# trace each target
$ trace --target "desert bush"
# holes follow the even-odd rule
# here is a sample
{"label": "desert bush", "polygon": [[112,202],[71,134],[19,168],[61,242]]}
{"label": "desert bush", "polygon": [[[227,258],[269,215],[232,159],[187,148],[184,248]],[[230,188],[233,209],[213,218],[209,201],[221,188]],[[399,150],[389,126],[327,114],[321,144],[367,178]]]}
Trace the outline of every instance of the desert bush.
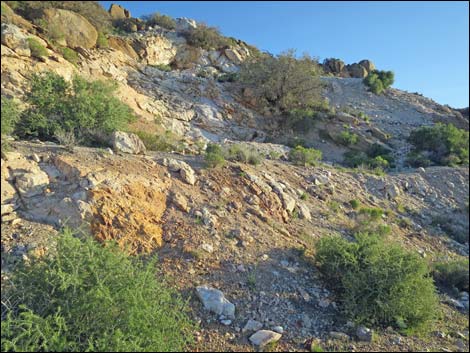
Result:
{"label": "desert bush", "polygon": [[238,78],[238,74],[236,73],[225,73],[223,74],[222,74],[217,77],[217,81],[220,82],[236,82]]}
{"label": "desert bush", "polygon": [[[413,151],[408,157],[408,162],[415,166],[423,162],[423,159],[429,159],[432,164],[441,165],[469,165],[469,132],[458,128],[451,124],[446,124],[438,123],[431,127],[421,127],[412,131],[409,136],[408,140],[414,147]],[[423,158],[424,154],[428,156]]]}
{"label": "desert bush", "polygon": [[343,160],[346,165],[353,168],[360,167],[364,167],[368,169],[385,170],[391,168],[395,166],[395,162],[390,150],[378,144],[373,144],[366,152],[353,150],[345,152],[343,156]]}
{"label": "desert bush", "polygon": [[142,141],[148,150],[153,151],[160,151],[167,152],[176,151],[180,151],[183,149],[181,141],[181,138],[171,131],[169,130],[165,131],[163,134],[151,133],[141,130],[133,131]]}
{"label": "desert bush", "polygon": [[354,134],[347,130],[343,130],[339,136],[340,143],[341,143],[346,146],[347,146],[359,143],[358,142],[358,135]]}
{"label": "desert bush", "polygon": [[167,15],[163,15],[157,12],[157,13],[152,14],[143,16],[142,19],[145,20],[148,26],[153,26],[157,25],[163,28],[165,28],[169,30],[172,30],[176,28],[176,24],[175,20],[171,17]]}
{"label": "desert bush", "polygon": [[360,206],[360,202],[358,200],[354,199],[353,199],[349,201],[349,203],[354,210],[355,208],[355,210],[359,208]]}
{"label": "desert bush", "polygon": [[316,165],[318,161],[322,159],[322,152],[313,148],[305,148],[301,146],[297,146],[289,151],[289,160],[296,165],[300,165],[305,166],[312,165],[312,166]]}
{"label": "desert bush", "polygon": [[394,73],[391,71],[384,71],[374,70],[363,80],[364,84],[369,87],[372,92],[376,94],[380,94],[392,85],[394,81]]}
{"label": "desert bush", "polygon": [[17,131],[20,136],[25,137],[35,136],[46,139],[53,139],[57,129],[73,132],[77,138],[83,139],[88,143],[95,143],[100,141],[93,141],[93,137],[97,131],[106,133],[125,128],[128,122],[133,120],[134,116],[130,108],[113,96],[117,86],[109,82],[99,81],[89,82],[82,78],[76,76],[70,84],[60,76],[51,72],[40,74],[34,74],[31,78],[31,88],[25,98],[30,107],[24,111],[17,126]]}
{"label": "desert bush", "polygon": [[390,325],[397,326],[402,329],[406,328],[413,329],[424,326],[434,318],[437,310],[438,300],[433,283],[427,264],[416,254],[407,251],[397,244],[385,240],[377,235],[360,233],[355,236],[355,241],[349,241],[338,236],[321,238],[316,245],[316,261],[321,272],[331,287],[337,294],[343,312],[355,322],[386,327]]}
{"label": "desert bush", "polygon": [[215,144],[208,144],[205,154],[205,162],[207,167],[212,168],[220,166],[223,166],[225,163],[225,158],[222,149],[219,145]]}
{"label": "desert bush", "polygon": [[48,51],[47,50],[37,39],[30,37],[31,38],[27,38],[32,57],[41,58],[48,55]]}
{"label": "desert bush", "polygon": [[62,54],[64,58],[65,59],[76,66],[78,64],[79,58],[79,57],[76,51],[67,47],[65,47],[61,49]]}
{"label": "desert bush", "polygon": [[13,132],[20,115],[20,111],[17,103],[12,99],[2,96],[1,97],[1,136],[9,135]]}
{"label": "desert bush", "polygon": [[101,31],[99,31],[98,34],[96,45],[99,48],[107,48],[109,47],[108,40],[105,34]]}
{"label": "desert bush", "polygon": [[241,144],[233,144],[228,147],[223,153],[226,159],[234,161],[256,165],[260,164],[263,158],[256,150],[245,145]]}
{"label": "desert bush", "polygon": [[265,55],[255,60],[246,61],[241,67],[239,75],[239,80],[242,85],[251,89],[260,106],[269,106],[280,109],[284,114],[294,109],[302,109],[309,108],[317,104],[321,101],[321,92],[323,86],[320,79],[321,68],[317,60],[305,55],[300,58],[296,58],[295,51],[291,50],[275,56]]}
{"label": "desert bush", "polygon": [[462,259],[443,261],[439,261],[433,264],[433,276],[436,282],[441,285],[446,287],[453,288],[459,291],[469,291],[469,259]]}
{"label": "desert bush", "polygon": [[208,50],[215,49],[219,49],[223,47],[230,46],[231,42],[228,38],[224,37],[216,27],[210,27],[203,23],[199,23],[197,28],[193,28],[183,33],[189,45],[197,47]]}
{"label": "desert bush", "polygon": [[99,351],[180,351],[190,342],[192,323],[188,317],[186,304],[176,292],[168,286],[164,278],[154,273],[158,263],[155,258],[145,261],[127,257],[116,244],[109,243],[104,247],[86,235],[81,240],[73,236],[70,230],[65,230],[58,239],[57,248],[54,254],[40,259],[34,258],[28,263],[18,267],[11,275],[12,286],[8,290],[8,295],[18,306],[10,309],[1,324],[1,341],[2,351],[54,351],[58,352]]}
{"label": "desert bush", "polygon": [[169,72],[173,70],[172,69],[170,65],[166,64],[158,64],[156,65],[151,65],[151,66],[156,68],[160,70],[165,72]]}

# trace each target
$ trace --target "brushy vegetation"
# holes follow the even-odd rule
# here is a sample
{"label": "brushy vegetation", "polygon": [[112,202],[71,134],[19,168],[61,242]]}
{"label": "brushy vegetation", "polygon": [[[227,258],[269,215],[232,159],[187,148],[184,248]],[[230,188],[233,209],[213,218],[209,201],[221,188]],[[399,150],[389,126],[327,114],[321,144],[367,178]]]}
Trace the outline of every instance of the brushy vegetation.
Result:
{"label": "brushy vegetation", "polygon": [[109,243],[104,247],[91,238],[86,236],[81,240],[73,236],[70,230],[65,230],[58,239],[57,250],[52,256],[36,259],[17,268],[10,276],[13,284],[3,296],[9,295],[10,301],[19,305],[9,309],[5,319],[1,324],[1,343],[2,351],[54,351],[58,352],[99,351],[181,351],[190,342],[193,325],[187,315],[187,305],[176,292],[167,285],[162,277],[155,274],[157,263],[155,259],[144,261],[127,257],[115,244]]}
{"label": "brushy vegetation", "polygon": [[226,146],[222,147],[216,144],[209,144],[206,149],[205,157],[206,165],[211,168],[224,165],[226,160],[235,161],[247,164],[258,165],[261,163],[264,157],[253,148],[243,144],[233,144]]}
{"label": "brushy vegetation", "polygon": [[317,60],[305,55],[300,58],[295,57],[295,51],[290,50],[277,56],[273,56],[265,54],[255,60],[246,61],[241,67],[239,78],[240,83],[244,86],[250,88],[260,107],[273,107],[286,114],[294,109],[304,109],[317,106],[321,99],[321,91],[323,86],[320,79],[321,68]]}
{"label": "brushy vegetation", "polygon": [[306,148],[301,146],[297,146],[290,150],[288,156],[289,160],[296,165],[307,166],[315,166],[322,157],[322,152],[313,148]]}
{"label": "brushy vegetation", "polygon": [[44,57],[48,55],[48,51],[47,50],[37,39],[30,37],[28,39],[27,37],[28,44],[31,52],[31,56],[38,58],[40,58]]}
{"label": "brushy vegetation", "polygon": [[228,38],[223,36],[220,32],[218,28],[214,27],[210,27],[203,23],[198,23],[197,28],[193,28],[183,33],[189,45],[200,48],[208,50],[215,49],[219,49],[224,47],[228,47],[232,43]]}
{"label": "brushy vegetation", "polygon": [[367,169],[385,170],[391,168],[395,167],[395,162],[390,150],[378,144],[374,144],[365,152],[353,150],[347,152],[343,154],[344,159],[344,163],[349,167],[357,168],[358,167],[363,167]]}
{"label": "brushy vegetation", "polygon": [[143,16],[142,19],[145,20],[147,25],[150,26],[154,26],[156,25],[169,30],[172,30],[176,28],[176,21],[171,17],[170,16],[161,14],[157,12],[152,14]]}
{"label": "brushy vegetation", "polygon": [[421,328],[434,319],[437,310],[438,300],[428,266],[418,255],[407,251],[397,244],[384,240],[381,236],[365,233],[357,233],[354,241],[349,241],[338,236],[320,238],[316,246],[316,259],[318,266],[325,278],[338,295],[343,312],[355,322],[385,327],[390,325],[403,329],[414,329]]}
{"label": "brushy vegetation", "polygon": [[169,130],[166,131],[162,134],[151,133],[144,131],[138,130],[140,131],[133,131],[142,141],[147,149],[151,151],[160,151],[167,152],[176,151],[180,152],[183,150],[182,141],[181,137]]}
{"label": "brushy vegetation", "polygon": [[359,139],[358,135],[355,134],[347,130],[343,130],[340,135],[339,138],[340,143],[346,146],[348,146],[353,145],[358,143]]}
{"label": "brushy vegetation", "polygon": [[31,77],[31,88],[25,98],[30,107],[24,111],[17,125],[17,132],[22,137],[39,137],[45,139],[53,139],[58,129],[67,132],[72,132],[78,139],[83,139],[88,143],[96,143],[103,144],[103,141],[96,140],[97,136],[109,133],[115,130],[124,129],[134,116],[130,108],[114,96],[116,85],[109,82],[99,81],[89,82],[82,78],[75,76],[71,84],[60,76],[51,72],[36,74]]}
{"label": "brushy vegetation", "polygon": [[2,136],[6,135],[10,135],[14,130],[15,125],[19,119],[20,113],[18,105],[14,100],[3,96],[1,98],[1,134]]}
{"label": "brushy vegetation", "polygon": [[438,123],[431,127],[421,127],[412,131],[409,136],[408,141],[415,147],[408,157],[408,163],[413,167],[427,166],[432,164],[437,165],[447,165],[452,166],[469,164],[469,132],[458,128],[451,124],[446,124]]}
{"label": "brushy vegetation", "polygon": [[374,70],[363,80],[364,84],[369,87],[370,91],[376,94],[380,94],[390,87],[394,82],[394,73],[391,71],[386,71]]}
{"label": "brushy vegetation", "polygon": [[441,285],[458,291],[469,291],[469,260],[463,258],[461,259],[452,260],[444,261],[440,261],[433,264],[433,276],[436,282]]}
{"label": "brushy vegetation", "polygon": [[76,51],[67,47],[65,47],[61,49],[62,54],[64,58],[65,59],[76,66],[78,64],[79,58],[79,57]]}
{"label": "brushy vegetation", "polygon": [[238,74],[236,73],[225,73],[218,76],[217,79],[218,82],[228,82],[232,83],[237,81],[238,79]]}
{"label": "brushy vegetation", "polygon": [[353,199],[349,201],[350,206],[355,210],[359,208],[360,207],[360,203],[357,199]]}
{"label": "brushy vegetation", "polygon": [[109,46],[108,40],[106,36],[103,32],[99,31],[98,34],[96,45],[99,48],[108,48]]}
{"label": "brushy vegetation", "polygon": [[169,72],[173,70],[172,69],[170,65],[166,64],[157,64],[155,65],[151,65],[151,66],[156,68],[160,70],[165,72]]}

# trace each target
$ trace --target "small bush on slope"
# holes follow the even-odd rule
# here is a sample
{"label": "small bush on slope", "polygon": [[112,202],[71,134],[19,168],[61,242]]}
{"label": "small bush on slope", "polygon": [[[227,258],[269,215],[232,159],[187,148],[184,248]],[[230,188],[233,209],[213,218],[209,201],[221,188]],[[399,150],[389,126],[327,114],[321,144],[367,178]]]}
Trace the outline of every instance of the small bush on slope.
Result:
{"label": "small bush on slope", "polygon": [[435,278],[436,282],[447,287],[454,288],[460,291],[469,291],[469,259],[460,259],[456,260],[444,261],[438,262],[433,265],[433,277]]}
{"label": "small bush on slope", "polygon": [[319,268],[330,285],[338,294],[342,309],[346,315],[358,323],[386,326],[391,325],[400,327],[414,329],[425,326],[436,314],[438,300],[432,280],[427,265],[418,255],[406,251],[399,245],[387,242],[383,238],[373,234],[359,233],[356,237],[355,241],[351,242],[338,236],[321,238],[316,246],[316,260]]}
{"label": "small bush on slope", "polygon": [[190,332],[192,325],[186,314],[187,307],[176,292],[168,288],[164,281],[155,275],[156,261],[150,261],[145,264],[140,260],[130,258],[123,254],[115,244],[107,244],[106,248],[89,238],[82,240],[73,237],[70,231],[65,231],[59,239],[56,254],[44,259],[36,259],[14,271],[11,278],[14,285],[8,294],[21,305],[10,309],[5,320],[1,322],[1,343],[2,351],[99,351],[107,352],[118,351],[182,351],[190,339]]}
{"label": "small bush on slope", "polygon": [[143,16],[142,19],[146,21],[147,25],[152,26],[158,25],[159,26],[167,29],[172,30],[176,28],[176,21],[171,17],[167,15],[163,15],[157,12],[157,13],[152,14]]}
{"label": "small bush on slope", "polygon": [[309,165],[314,166],[322,157],[322,152],[318,150],[311,148],[306,148],[301,146],[297,146],[289,151],[289,160],[296,165],[307,166]]}
{"label": "small bush on slope", "polygon": [[48,55],[48,52],[46,48],[36,39],[31,37],[32,38],[27,38],[32,57],[41,58]]}
{"label": "small bush on slope", "polygon": [[1,135],[8,135],[12,133],[15,125],[18,120],[20,113],[17,104],[13,100],[3,96],[1,98]]}
{"label": "small bush on slope", "polygon": [[114,96],[116,85],[109,82],[99,81],[89,82],[82,78],[76,76],[70,84],[60,76],[51,72],[32,75],[30,92],[26,96],[26,101],[30,106],[22,115],[17,127],[18,134],[23,137],[37,136],[46,139],[53,139],[57,131],[72,132],[79,139],[83,139],[88,143],[96,143],[95,136],[125,128],[128,122],[132,121],[134,116],[130,108]]}
{"label": "small bush on slope", "polygon": [[384,71],[374,70],[363,80],[364,84],[369,87],[372,92],[376,94],[380,94],[392,85],[394,81],[394,73],[391,71]]}

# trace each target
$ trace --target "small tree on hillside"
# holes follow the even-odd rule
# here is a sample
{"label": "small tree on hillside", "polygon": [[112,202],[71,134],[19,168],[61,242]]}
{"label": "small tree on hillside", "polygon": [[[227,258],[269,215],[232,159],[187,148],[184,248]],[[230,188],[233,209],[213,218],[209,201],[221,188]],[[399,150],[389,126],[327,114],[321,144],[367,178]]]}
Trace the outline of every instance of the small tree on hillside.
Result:
{"label": "small tree on hillside", "polygon": [[240,82],[244,85],[251,88],[262,105],[271,105],[285,112],[295,109],[308,107],[317,104],[321,99],[321,94],[322,84],[319,77],[321,70],[317,60],[305,54],[300,58],[295,58],[295,50],[289,50],[276,56],[264,55],[256,60],[247,62],[241,67],[240,74]]}

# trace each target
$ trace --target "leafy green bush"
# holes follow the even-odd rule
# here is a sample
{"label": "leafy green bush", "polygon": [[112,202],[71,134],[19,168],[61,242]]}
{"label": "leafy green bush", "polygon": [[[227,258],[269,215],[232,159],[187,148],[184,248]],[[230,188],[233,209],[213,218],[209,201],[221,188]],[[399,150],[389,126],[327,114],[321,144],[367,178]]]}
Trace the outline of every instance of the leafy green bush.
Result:
{"label": "leafy green bush", "polygon": [[99,48],[108,48],[109,46],[108,40],[106,36],[103,32],[99,31],[98,34],[96,45]]}
{"label": "leafy green bush", "polygon": [[349,203],[354,210],[355,208],[355,210],[359,208],[360,204],[360,202],[358,200],[354,199],[353,199],[349,201]]}
{"label": "leafy green bush", "polygon": [[365,167],[369,169],[377,169],[384,170],[395,166],[395,162],[390,150],[378,144],[374,144],[365,152],[352,150],[343,154],[344,162],[347,166],[356,168],[361,166]]}
{"label": "leafy green bush", "polygon": [[384,210],[380,208],[366,207],[364,207],[359,210],[359,214],[363,214],[369,216],[371,220],[375,221],[381,219],[384,214]]}
{"label": "leafy green bush", "polygon": [[57,249],[53,255],[40,259],[31,259],[31,263],[22,265],[12,273],[11,280],[14,285],[7,289],[9,295],[18,306],[10,309],[1,324],[1,341],[2,351],[67,351],[71,352],[86,351],[181,351],[191,339],[190,331],[193,325],[188,317],[186,304],[175,291],[169,288],[164,279],[155,275],[156,259],[145,262],[127,257],[115,244],[109,243],[104,247],[87,236],[82,240],[74,237],[67,229],[58,239]]}
{"label": "leafy green bush", "polygon": [[171,17],[167,15],[163,15],[157,12],[157,13],[152,14],[143,16],[142,18],[146,21],[148,26],[153,26],[157,25],[163,28],[165,28],[169,30],[172,30],[176,28],[176,24],[175,20]]}
{"label": "leafy green bush", "polygon": [[345,131],[342,131],[339,137],[340,141],[343,145],[349,146],[350,145],[357,144],[358,142],[358,135],[354,134],[347,130],[343,130]]}
{"label": "leafy green bush", "polygon": [[403,329],[407,328],[414,329],[424,325],[434,318],[437,308],[438,300],[432,280],[429,276],[429,270],[426,263],[416,254],[407,251],[397,244],[391,243],[376,235],[360,233],[356,235],[355,241],[351,242],[338,236],[321,238],[316,247],[316,260],[319,268],[333,290],[337,293],[342,309],[346,315],[358,323],[386,326],[393,325]]}
{"label": "leafy green bush", "polygon": [[305,166],[310,165],[315,166],[322,157],[322,152],[313,148],[305,148],[301,146],[297,146],[289,151],[289,160],[296,165],[300,165]]}
{"label": "leafy green bush", "polygon": [[376,94],[380,94],[392,85],[394,81],[394,73],[391,71],[384,71],[374,70],[363,80],[364,84],[369,87],[372,92]]}
{"label": "leafy green bush", "polygon": [[457,259],[459,260],[442,261],[438,262],[433,265],[433,276],[436,282],[442,285],[447,287],[454,288],[460,291],[469,291],[469,259]]}
{"label": "leafy green bush", "polygon": [[225,73],[223,74],[222,74],[217,77],[217,81],[220,82],[236,82],[238,78],[238,74],[236,73]]}
{"label": "leafy green bush", "polygon": [[234,161],[256,165],[260,164],[263,157],[254,149],[242,144],[233,144],[228,147],[224,154],[226,159]]}
{"label": "leafy green bush", "polygon": [[264,55],[256,60],[252,60],[246,61],[242,64],[239,75],[239,80],[242,85],[250,89],[254,98],[256,98],[260,107],[273,107],[279,109],[285,114],[294,109],[303,109],[310,108],[317,105],[322,100],[321,94],[323,85],[320,79],[321,68],[317,60],[307,55],[297,59],[295,51],[291,50],[283,53],[276,56]]}
{"label": "leafy green bush", "polygon": [[109,82],[99,81],[89,82],[82,78],[76,76],[70,84],[60,76],[51,72],[40,74],[34,74],[31,78],[31,90],[26,96],[26,101],[29,105],[28,109],[24,111],[17,126],[17,131],[20,136],[25,137],[35,136],[46,139],[52,139],[59,128],[67,132],[71,131],[80,139],[84,139],[90,143],[99,143],[103,141],[95,141],[95,136],[126,128],[127,123],[133,120],[134,116],[130,108],[116,98],[113,94],[116,89],[116,85]]}
{"label": "leafy green bush", "polygon": [[412,131],[409,136],[408,141],[415,147],[408,157],[408,163],[414,166],[425,163],[427,158],[432,163],[438,165],[469,165],[469,132],[458,128],[451,124],[446,124],[438,123],[431,127],[421,127]]}
{"label": "leafy green bush", "polygon": [[173,70],[172,69],[170,65],[166,64],[159,64],[155,65],[150,65],[160,70],[165,72],[169,72]]}
{"label": "leafy green bush", "polygon": [[139,130],[137,131],[133,131],[142,141],[148,150],[153,151],[161,151],[165,152],[178,151],[182,151],[183,149],[181,138],[170,130],[165,131],[165,133],[160,135],[155,133],[151,133],[144,131]]}
{"label": "leafy green bush", "polygon": [[198,24],[197,28],[193,28],[183,33],[189,45],[197,47],[208,50],[215,49],[219,49],[223,47],[230,46],[231,42],[228,38],[224,37],[216,27],[210,27],[202,23]]}
{"label": "leafy green bush", "polygon": [[40,58],[44,57],[48,55],[48,51],[47,50],[37,39],[31,37],[27,38],[32,57]]}
{"label": "leafy green bush", "polygon": [[65,59],[76,66],[78,64],[79,58],[77,52],[72,49],[68,48],[69,47],[65,47],[61,49],[62,54],[64,58]]}
{"label": "leafy green bush", "polygon": [[10,135],[14,130],[15,125],[19,118],[20,112],[17,103],[12,99],[2,96],[1,99],[1,135]]}
{"label": "leafy green bush", "polygon": [[225,158],[222,149],[219,145],[215,144],[209,144],[206,149],[205,158],[206,166],[210,168],[218,167],[219,166],[223,166],[225,163]]}

